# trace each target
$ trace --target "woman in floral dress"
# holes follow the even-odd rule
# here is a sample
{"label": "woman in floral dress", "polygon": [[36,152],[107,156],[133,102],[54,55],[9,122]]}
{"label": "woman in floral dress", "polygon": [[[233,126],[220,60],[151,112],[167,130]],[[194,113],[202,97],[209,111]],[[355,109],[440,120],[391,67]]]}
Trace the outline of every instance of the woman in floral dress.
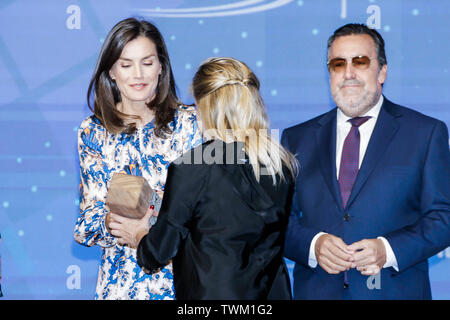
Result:
{"label": "woman in floral dress", "polygon": [[[119,245],[116,238],[111,235],[105,224],[109,211],[105,203],[108,187],[114,173],[119,172],[144,177],[155,191],[162,197],[169,164],[184,153],[202,142],[197,123],[196,107],[182,105],[177,98],[174,79],[166,47],[162,36],[157,28],[149,22],[128,18],[115,25],[108,35],[103,44],[94,74],[88,88],[88,104],[94,114],[81,123],[78,134],[78,145],[81,181],[80,188],[80,213],[74,231],[74,237],[77,242],[86,246],[99,245],[102,249],[95,299],[174,299],[172,263],[162,267],[158,273],[148,274],[136,263],[136,250],[124,245]],[[149,217],[154,210],[150,210],[144,218],[135,222],[150,227]]]}

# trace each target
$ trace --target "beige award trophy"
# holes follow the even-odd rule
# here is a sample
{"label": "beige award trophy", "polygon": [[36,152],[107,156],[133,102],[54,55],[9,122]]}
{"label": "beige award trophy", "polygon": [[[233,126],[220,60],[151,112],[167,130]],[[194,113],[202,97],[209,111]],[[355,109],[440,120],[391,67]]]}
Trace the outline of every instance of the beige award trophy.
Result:
{"label": "beige award trophy", "polygon": [[115,173],[112,178],[109,187],[106,200],[106,204],[111,212],[128,218],[139,219],[145,215],[150,206],[155,193],[150,186],[145,178],[142,177],[119,173]]}

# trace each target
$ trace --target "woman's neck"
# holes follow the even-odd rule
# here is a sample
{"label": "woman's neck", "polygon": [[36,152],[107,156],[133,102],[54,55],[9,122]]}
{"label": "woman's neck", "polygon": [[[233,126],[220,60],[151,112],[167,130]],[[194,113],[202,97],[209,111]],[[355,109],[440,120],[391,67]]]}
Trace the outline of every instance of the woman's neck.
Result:
{"label": "woman's neck", "polygon": [[136,102],[122,101],[117,104],[117,109],[123,113],[134,116],[138,116],[142,119],[141,120],[137,122],[138,126],[143,126],[153,120],[154,116],[154,112],[148,108],[147,104],[144,102]]}

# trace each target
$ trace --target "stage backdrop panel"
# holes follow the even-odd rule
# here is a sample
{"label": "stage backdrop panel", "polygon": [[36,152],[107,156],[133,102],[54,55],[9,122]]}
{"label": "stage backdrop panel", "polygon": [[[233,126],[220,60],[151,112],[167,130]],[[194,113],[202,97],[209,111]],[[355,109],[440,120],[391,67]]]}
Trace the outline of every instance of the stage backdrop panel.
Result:
{"label": "stage backdrop panel", "polygon": [[[87,248],[75,243],[72,234],[78,211],[79,168],[76,144],[77,129],[81,121],[91,113],[86,105],[86,91],[101,46],[108,31],[121,19],[132,16],[145,18],[155,23],[165,36],[181,98],[186,103],[193,103],[189,86],[198,65],[209,56],[231,56],[247,62],[261,80],[261,89],[271,120],[272,128],[281,130],[293,124],[305,121],[334,107],[329,91],[326,64],[326,40],[337,27],[350,22],[366,23],[380,32],[385,39],[389,70],[384,92],[388,99],[442,120],[450,126],[450,41],[450,1],[388,0],[268,0],[239,1],[113,0],[51,0],[30,1],[1,0],[0,5],[0,124],[3,134],[0,144],[0,218],[3,299],[90,299],[94,296],[100,252],[98,247]],[[450,299],[450,248],[429,259],[433,295],[434,299]]]}

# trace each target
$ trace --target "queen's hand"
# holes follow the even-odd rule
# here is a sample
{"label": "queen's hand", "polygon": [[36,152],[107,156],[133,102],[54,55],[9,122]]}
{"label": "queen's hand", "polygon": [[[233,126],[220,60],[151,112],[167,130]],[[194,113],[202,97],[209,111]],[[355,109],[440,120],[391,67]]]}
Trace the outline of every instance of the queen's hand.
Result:
{"label": "queen's hand", "polygon": [[126,245],[132,248],[136,248],[141,240],[148,232],[150,228],[150,218],[159,214],[152,209],[153,208],[149,208],[144,216],[140,219],[135,219],[127,218],[111,212],[108,215],[105,223],[108,230],[112,235],[118,239],[118,243],[122,245]]}

